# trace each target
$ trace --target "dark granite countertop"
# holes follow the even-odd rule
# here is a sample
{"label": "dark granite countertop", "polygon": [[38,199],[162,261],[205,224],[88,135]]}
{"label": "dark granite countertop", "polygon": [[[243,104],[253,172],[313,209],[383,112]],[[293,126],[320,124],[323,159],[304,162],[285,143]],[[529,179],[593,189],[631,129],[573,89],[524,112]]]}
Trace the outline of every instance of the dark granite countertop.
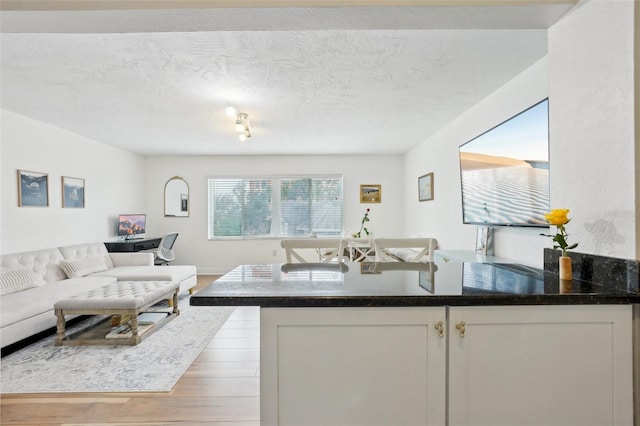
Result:
{"label": "dark granite countertop", "polygon": [[640,303],[640,292],[632,291],[625,287],[605,282],[595,283],[583,280],[560,281],[555,273],[516,264],[478,263],[464,263],[438,261],[429,264],[395,263],[297,264],[241,265],[191,297],[190,305],[200,306],[327,307],[412,306],[532,305],[587,304],[621,304]]}

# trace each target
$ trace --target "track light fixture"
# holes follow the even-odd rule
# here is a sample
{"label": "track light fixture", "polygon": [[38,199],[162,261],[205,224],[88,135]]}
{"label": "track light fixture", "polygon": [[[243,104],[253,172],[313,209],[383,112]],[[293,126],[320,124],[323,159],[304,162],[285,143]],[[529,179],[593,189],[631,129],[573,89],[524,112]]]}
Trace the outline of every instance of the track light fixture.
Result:
{"label": "track light fixture", "polygon": [[236,121],[235,128],[238,133],[239,131],[239,141],[245,141],[251,137],[250,121],[248,114],[240,112],[236,113]]}

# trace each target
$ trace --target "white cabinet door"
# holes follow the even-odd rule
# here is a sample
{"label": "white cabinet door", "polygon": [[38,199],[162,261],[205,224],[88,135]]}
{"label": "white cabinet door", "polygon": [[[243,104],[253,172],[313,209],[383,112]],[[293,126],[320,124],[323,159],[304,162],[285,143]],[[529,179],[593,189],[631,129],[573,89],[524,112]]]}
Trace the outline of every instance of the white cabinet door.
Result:
{"label": "white cabinet door", "polygon": [[445,308],[261,308],[261,425],[351,425],[444,425],[446,400],[446,339],[444,327],[442,337],[434,325],[441,321],[445,327]]}
{"label": "white cabinet door", "polygon": [[[582,305],[578,306],[512,306],[490,307],[451,307],[449,314],[450,349],[449,356],[449,425],[581,425],[633,425],[632,366],[632,311],[629,305]],[[464,322],[464,338],[455,326]]]}

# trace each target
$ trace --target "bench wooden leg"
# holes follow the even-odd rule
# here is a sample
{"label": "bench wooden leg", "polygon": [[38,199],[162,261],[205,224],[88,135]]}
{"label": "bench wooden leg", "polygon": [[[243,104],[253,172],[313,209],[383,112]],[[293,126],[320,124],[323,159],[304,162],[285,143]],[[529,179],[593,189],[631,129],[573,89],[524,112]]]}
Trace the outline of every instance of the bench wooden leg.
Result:
{"label": "bench wooden leg", "polygon": [[138,336],[138,327],[139,325],[138,320],[138,316],[136,312],[134,312],[129,316],[131,316],[130,320],[132,333],[132,338],[137,340]]}
{"label": "bench wooden leg", "polygon": [[173,294],[172,301],[172,302],[174,302],[169,305],[173,307],[173,313],[176,313],[174,314],[179,315],[180,312],[178,306],[178,298],[179,288],[177,288]]}
{"label": "bench wooden leg", "polygon": [[65,337],[65,332],[66,324],[64,316],[63,310],[59,309],[54,311],[57,317],[57,324],[56,322],[57,330],[56,337],[55,346],[61,346],[63,341]]}
{"label": "bench wooden leg", "polygon": [[171,298],[166,301],[168,301],[168,305],[169,307],[173,307],[174,305],[174,303],[173,298]]}

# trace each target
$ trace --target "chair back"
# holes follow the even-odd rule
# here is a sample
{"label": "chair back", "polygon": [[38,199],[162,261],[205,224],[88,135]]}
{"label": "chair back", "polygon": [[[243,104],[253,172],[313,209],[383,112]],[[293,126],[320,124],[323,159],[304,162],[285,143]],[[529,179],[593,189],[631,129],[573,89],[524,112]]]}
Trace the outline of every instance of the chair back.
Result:
{"label": "chair back", "polygon": [[172,249],[178,236],[178,233],[170,233],[163,236],[160,242],[158,250],[156,254],[157,258],[167,262],[171,261],[175,259],[175,253]]}
{"label": "chair back", "polygon": [[[344,251],[346,244],[344,239],[309,238],[311,239],[289,239],[281,241],[281,247],[285,249],[286,259],[287,263],[294,263],[294,260],[303,263],[332,262],[330,261],[344,262]],[[313,256],[314,259],[308,260],[309,256]]]}
{"label": "chair back", "polygon": [[416,262],[433,262],[434,251],[437,245],[437,240],[434,238],[377,238],[373,240],[373,244],[376,258],[376,262],[391,262],[395,261]]}

